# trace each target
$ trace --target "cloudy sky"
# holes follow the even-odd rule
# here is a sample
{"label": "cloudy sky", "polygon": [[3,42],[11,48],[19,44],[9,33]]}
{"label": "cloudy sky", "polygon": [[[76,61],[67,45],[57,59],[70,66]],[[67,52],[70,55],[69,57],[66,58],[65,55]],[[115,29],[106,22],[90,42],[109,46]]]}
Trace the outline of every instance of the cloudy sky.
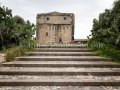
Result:
{"label": "cloudy sky", "polygon": [[36,15],[39,13],[47,13],[55,11],[63,13],[74,13],[75,15],[75,39],[85,39],[90,34],[90,30],[92,29],[93,20],[94,18],[98,18],[99,14],[99,13],[104,12],[105,9],[109,9],[112,8],[112,7],[114,0],[0,0],[1,6],[4,6],[10,8],[8,9],[12,9],[13,17],[14,15],[18,15],[25,19],[26,20],[30,20],[31,23],[35,23],[36,25]]}

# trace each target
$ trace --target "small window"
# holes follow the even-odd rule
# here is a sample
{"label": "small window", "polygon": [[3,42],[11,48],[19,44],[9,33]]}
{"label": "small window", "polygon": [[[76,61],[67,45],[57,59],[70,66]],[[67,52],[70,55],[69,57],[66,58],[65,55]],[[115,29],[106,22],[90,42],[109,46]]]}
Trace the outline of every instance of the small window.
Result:
{"label": "small window", "polygon": [[66,17],[64,17],[64,20],[66,20]]}
{"label": "small window", "polygon": [[49,20],[49,18],[46,19]]}
{"label": "small window", "polygon": [[48,36],[48,32],[46,32],[46,36]]}

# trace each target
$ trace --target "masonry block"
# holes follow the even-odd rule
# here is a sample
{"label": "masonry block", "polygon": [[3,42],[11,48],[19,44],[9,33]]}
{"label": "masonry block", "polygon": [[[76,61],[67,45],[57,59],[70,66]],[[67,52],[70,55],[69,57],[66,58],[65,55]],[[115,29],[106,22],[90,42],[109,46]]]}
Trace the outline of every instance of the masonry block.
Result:
{"label": "masonry block", "polygon": [[0,63],[5,62],[6,62],[6,54],[0,54]]}

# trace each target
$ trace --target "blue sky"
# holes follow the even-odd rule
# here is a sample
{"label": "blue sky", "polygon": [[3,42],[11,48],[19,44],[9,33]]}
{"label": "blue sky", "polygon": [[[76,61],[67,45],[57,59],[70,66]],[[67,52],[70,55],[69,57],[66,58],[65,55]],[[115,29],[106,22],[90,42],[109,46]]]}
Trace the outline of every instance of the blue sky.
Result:
{"label": "blue sky", "polygon": [[12,10],[13,16],[15,15],[19,15],[20,16],[26,20],[30,20],[31,23],[35,23],[36,25],[36,15],[39,13],[47,13],[55,11],[63,13],[74,13],[75,15],[75,39],[86,39],[89,34],[91,34],[90,30],[92,29],[93,20],[94,18],[98,18],[99,14],[100,13],[104,12],[105,9],[111,9],[113,4],[114,0],[0,0],[1,6],[5,6]]}

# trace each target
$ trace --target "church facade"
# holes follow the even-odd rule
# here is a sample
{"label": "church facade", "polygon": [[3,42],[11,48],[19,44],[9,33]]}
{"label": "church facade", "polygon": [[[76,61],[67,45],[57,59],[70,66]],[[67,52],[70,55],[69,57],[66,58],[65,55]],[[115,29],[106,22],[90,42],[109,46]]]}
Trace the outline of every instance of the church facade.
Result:
{"label": "church facade", "polygon": [[61,35],[62,37],[62,42],[65,43],[70,43],[71,41],[72,35],[74,35],[74,27],[75,17],[73,13],[63,13],[55,12],[51,12],[49,13],[45,13],[37,14],[36,19],[37,30],[36,33],[36,42],[39,43],[59,43],[59,39]]}

